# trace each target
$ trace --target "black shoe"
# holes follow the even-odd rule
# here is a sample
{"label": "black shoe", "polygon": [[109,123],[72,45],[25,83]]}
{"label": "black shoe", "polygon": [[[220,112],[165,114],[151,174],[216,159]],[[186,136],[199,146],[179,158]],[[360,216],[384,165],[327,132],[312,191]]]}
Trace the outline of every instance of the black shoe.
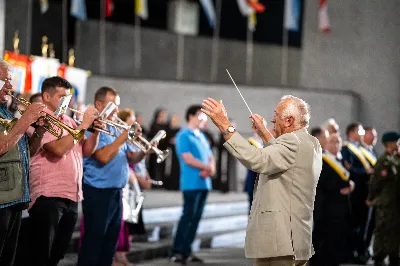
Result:
{"label": "black shoe", "polygon": [[187,263],[187,259],[185,258],[180,254],[175,254],[171,256],[170,259],[171,262],[180,263],[183,265],[186,265]]}
{"label": "black shoe", "polygon": [[187,260],[191,262],[201,263],[203,264],[204,262],[205,261],[200,258],[194,255],[190,255]]}

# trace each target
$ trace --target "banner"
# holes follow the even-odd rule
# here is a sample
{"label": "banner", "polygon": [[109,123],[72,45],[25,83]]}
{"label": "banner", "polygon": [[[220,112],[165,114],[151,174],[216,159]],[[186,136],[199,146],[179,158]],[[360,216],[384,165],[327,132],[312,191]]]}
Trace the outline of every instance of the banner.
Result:
{"label": "banner", "polygon": [[87,71],[83,69],[72,67],[70,67],[62,63],[58,70],[58,75],[63,78],[69,81],[73,87],[73,91],[70,92],[73,96],[71,103],[75,104],[84,103],[85,103],[86,91],[88,75]]}
{"label": "banner", "polygon": [[31,64],[32,82],[31,92],[32,94],[36,93],[41,92],[41,87],[43,80],[49,77],[56,76],[57,76],[59,66],[60,66],[58,59],[35,56]]}
{"label": "banner", "polygon": [[24,55],[15,53],[16,52],[5,51],[4,56],[4,60],[9,63],[12,67],[12,81],[11,83],[18,93],[23,93],[31,91],[31,61],[29,56]]}

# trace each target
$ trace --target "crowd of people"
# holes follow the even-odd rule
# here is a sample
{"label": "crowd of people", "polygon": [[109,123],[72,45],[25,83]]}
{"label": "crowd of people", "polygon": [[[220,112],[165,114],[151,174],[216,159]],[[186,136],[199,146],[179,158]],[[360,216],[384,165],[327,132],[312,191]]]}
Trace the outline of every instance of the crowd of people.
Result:
{"label": "crowd of people", "polygon": [[[384,133],[380,139],[384,147],[383,155],[378,155],[374,148],[378,141],[377,131],[372,127],[364,127],[359,123],[352,123],[347,126],[345,132],[346,140],[343,142],[340,136],[339,127],[334,119],[329,119],[325,126],[312,128],[310,133],[318,139],[324,151],[323,156],[323,165],[317,188],[314,211],[314,220],[313,243],[317,252],[311,260],[311,265],[339,265],[346,262],[365,265],[371,256],[376,266],[382,265],[385,258],[389,256],[390,265],[399,266],[400,230],[400,133],[396,131]],[[373,253],[369,253],[369,248],[372,244]]]}

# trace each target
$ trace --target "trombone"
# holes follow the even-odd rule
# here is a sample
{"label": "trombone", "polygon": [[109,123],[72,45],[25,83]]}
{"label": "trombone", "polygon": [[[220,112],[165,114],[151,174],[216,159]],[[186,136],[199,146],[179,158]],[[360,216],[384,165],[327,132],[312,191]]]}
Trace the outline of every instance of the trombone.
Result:
{"label": "trombone", "polygon": [[[44,126],[45,130],[59,139],[61,139],[63,135],[63,130],[66,130],[72,136],[74,140],[74,145],[78,142],[84,137],[86,129],[77,130],[72,128],[58,120],[57,118],[47,113],[46,112],[45,118],[48,122],[51,125],[49,125]],[[30,105],[31,103],[25,99],[21,98],[18,98],[12,95],[10,96],[14,98],[14,99],[26,107]],[[16,121],[14,121],[15,119],[9,123],[10,125],[9,129],[11,130],[14,125],[15,125]],[[22,115],[25,111],[18,108],[18,112]]]}
{"label": "trombone", "polygon": [[166,137],[166,133],[164,130],[160,130],[156,135],[150,142],[144,138],[144,137],[137,133],[137,132],[140,127],[140,125],[136,122],[131,126],[128,125],[117,116],[115,114],[115,117],[118,121],[120,123],[116,123],[111,121],[109,121],[113,123],[115,127],[128,131],[128,134],[129,142],[136,145],[137,146],[144,152],[150,149],[151,149],[156,153],[157,157],[157,163],[161,163],[162,162],[167,158],[169,154],[169,150],[167,149],[163,151],[152,145],[155,142],[161,140],[161,139]]}

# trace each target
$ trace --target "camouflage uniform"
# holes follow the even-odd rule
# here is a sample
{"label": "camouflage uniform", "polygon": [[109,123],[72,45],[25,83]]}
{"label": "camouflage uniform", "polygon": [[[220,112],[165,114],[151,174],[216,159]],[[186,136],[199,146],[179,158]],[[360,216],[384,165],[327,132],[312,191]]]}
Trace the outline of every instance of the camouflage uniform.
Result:
{"label": "camouflage uniform", "polygon": [[368,200],[371,201],[376,208],[376,222],[374,232],[374,242],[373,246],[375,265],[384,265],[382,261],[388,254],[390,259],[390,265],[399,265],[400,239],[400,204],[399,200],[400,188],[400,160],[398,156],[386,153],[379,157],[375,166],[373,174],[370,181],[370,190]]}

